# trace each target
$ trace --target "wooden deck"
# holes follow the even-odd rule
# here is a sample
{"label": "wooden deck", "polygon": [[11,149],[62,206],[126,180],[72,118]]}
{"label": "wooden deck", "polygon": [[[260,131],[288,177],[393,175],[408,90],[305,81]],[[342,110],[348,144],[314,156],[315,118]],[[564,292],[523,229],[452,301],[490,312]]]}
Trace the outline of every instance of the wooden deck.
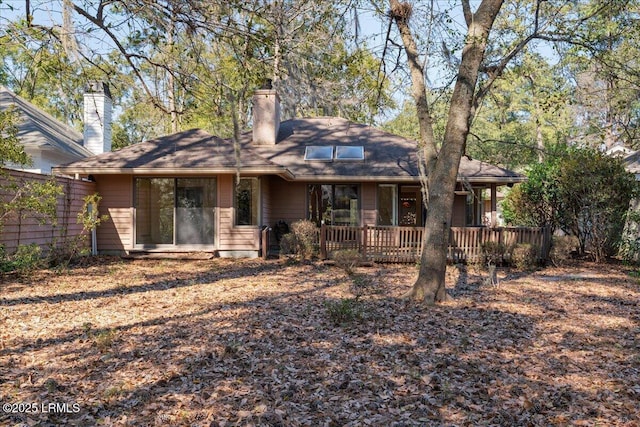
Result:
{"label": "wooden deck", "polygon": [[[324,259],[330,259],[335,251],[344,250],[357,250],[365,260],[375,262],[408,263],[417,262],[421,254],[423,234],[423,227],[373,226],[364,226],[360,227],[344,226],[322,226],[319,235],[320,256]],[[476,260],[481,254],[481,246],[486,242],[500,242],[508,248],[520,243],[529,243],[537,247],[541,262],[547,259],[551,238],[549,230],[544,228],[510,227],[489,228],[485,227],[451,227],[448,253],[448,259],[452,262],[462,262]]]}

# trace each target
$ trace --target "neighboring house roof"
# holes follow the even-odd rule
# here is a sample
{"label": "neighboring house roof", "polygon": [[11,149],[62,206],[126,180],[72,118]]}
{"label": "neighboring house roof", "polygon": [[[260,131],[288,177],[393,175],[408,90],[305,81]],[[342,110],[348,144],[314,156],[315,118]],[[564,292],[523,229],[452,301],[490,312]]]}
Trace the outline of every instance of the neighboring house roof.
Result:
{"label": "neighboring house roof", "polygon": [[636,175],[636,180],[640,180],[640,151],[636,151],[624,157],[623,162],[624,160],[626,170]]}
{"label": "neighboring house roof", "polygon": [[625,157],[634,153],[636,152],[632,149],[620,144],[616,144],[605,151],[605,155],[606,154],[613,157]]}
{"label": "neighboring house roof", "polygon": [[4,110],[12,106],[18,111],[20,119],[18,126],[18,139],[25,147],[25,151],[36,150],[50,151],[65,155],[69,160],[80,159],[94,155],[82,145],[83,135],[71,127],[61,122],[11,91],[0,84],[0,110]]}
{"label": "neighboring house roof", "polygon": [[[219,138],[197,129],[174,134],[69,164],[57,169],[67,173],[82,173],[101,174],[130,172],[138,174],[179,173],[235,173],[239,169],[244,174],[276,174],[290,180],[338,181],[343,180],[374,181],[418,181],[416,142],[375,128],[334,117],[321,117],[287,120],[280,124],[276,145],[253,145],[251,131],[241,135],[237,153],[232,140]],[[493,182],[510,183],[523,181],[524,177],[520,174],[463,156],[459,171],[460,179],[466,179],[472,182]],[[350,160],[312,161],[304,160],[306,146],[342,146],[364,146],[364,160]]]}

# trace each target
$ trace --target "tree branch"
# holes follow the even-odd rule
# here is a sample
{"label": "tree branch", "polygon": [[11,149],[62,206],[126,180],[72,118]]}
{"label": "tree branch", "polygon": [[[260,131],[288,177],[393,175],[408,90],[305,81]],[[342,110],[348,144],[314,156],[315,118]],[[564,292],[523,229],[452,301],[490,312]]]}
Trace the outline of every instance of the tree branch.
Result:
{"label": "tree branch", "polygon": [[423,69],[420,63],[417,45],[408,24],[408,21],[412,11],[411,5],[407,2],[401,3],[397,0],[391,0],[391,5],[390,16],[395,22],[401,36],[408,61],[412,81],[413,95],[416,106],[420,131],[420,143],[422,147],[424,160],[427,167],[427,171],[431,169],[432,162],[435,162],[438,153],[433,130],[433,122],[427,97]]}

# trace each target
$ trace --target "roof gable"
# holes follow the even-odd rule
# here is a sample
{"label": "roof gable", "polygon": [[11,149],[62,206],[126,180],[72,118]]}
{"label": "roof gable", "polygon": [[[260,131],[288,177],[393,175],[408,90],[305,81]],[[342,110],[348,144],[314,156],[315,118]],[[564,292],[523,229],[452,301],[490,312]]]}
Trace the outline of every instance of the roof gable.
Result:
{"label": "roof gable", "polygon": [[31,149],[50,150],[74,158],[81,158],[88,157],[93,154],[83,146],[83,135],[71,127],[61,122],[24,99],[20,97],[4,86],[0,85],[0,109],[4,110],[13,106],[19,112],[18,137],[27,150]]}

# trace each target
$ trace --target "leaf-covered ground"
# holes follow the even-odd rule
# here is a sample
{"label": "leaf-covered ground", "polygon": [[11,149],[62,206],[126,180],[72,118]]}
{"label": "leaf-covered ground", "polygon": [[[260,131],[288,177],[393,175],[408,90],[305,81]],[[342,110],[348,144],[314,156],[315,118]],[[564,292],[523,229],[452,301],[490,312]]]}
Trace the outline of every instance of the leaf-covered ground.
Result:
{"label": "leaf-covered ground", "polygon": [[92,265],[68,270],[39,272],[28,279],[4,278],[0,286],[0,400],[3,404],[0,425],[262,426],[398,426],[428,425],[640,426],[640,284],[631,270],[621,266],[581,264],[565,269],[547,269],[528,274],[502,273],[499,287],[485,285],[476,277],[451,267],[448,285],[452,300],[436,307],[423,307],[401,299],[416,275],[415,266],[363,266],[351,277],[338,267],[314,263],[251,260],[237,261],[222,260],[194,261],[148,260],[125,261],[115,258],[100,258]]}

